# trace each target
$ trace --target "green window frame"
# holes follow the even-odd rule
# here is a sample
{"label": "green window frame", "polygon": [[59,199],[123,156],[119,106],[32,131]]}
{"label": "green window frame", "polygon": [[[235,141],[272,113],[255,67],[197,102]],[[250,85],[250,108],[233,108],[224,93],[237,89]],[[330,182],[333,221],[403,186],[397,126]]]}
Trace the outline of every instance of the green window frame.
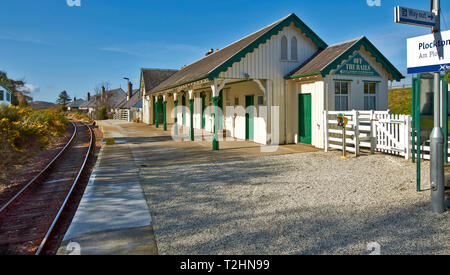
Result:
{"label": "green window frame", "polygon": [[6,100],[9,102],[11,102],[11,94],[10,93],[6,93]]}
{"label": "green window frame", "polygon": [[4,101],[4,91],[0,90],[0,101]]}

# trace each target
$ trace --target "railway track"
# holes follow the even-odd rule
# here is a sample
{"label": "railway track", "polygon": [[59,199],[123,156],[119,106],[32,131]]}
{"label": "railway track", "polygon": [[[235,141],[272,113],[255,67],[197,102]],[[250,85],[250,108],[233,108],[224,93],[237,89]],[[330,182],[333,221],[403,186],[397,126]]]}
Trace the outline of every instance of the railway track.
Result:
{"label": "railway track", "polygon": [[0,255],[38,255],[43,252],[49,239],[68,203],[86,167],[87,162],[94,148],[95,141],[92,129],[87,125],[81,122],[71,122],[75,131],[68,143],[48,165],[5,204],[0,209]]}

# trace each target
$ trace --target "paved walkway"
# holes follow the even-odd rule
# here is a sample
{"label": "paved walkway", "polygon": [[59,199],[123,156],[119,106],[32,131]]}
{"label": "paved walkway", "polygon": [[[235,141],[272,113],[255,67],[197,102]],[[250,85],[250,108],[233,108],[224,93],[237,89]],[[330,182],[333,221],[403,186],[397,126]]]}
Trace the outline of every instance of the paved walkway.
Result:
{"label": "paved walkway", "polygon": [[103,146],[100,152],[96,166],[92,174],[84,195],[71,225],[64,238],[62,246],[57,254],[79,253],[76,251],[72,251],[73,247],[79,246],[81,255],[125,255],[129,254],[150,255],[158,254],[151,223],[151,218],[140,183],[139,170],[134,161],[128,144],[123,143],[114,145]]}
{"label": "paved walkway", "polygon": [[284,146],[273,152],[261,153],[261,145],[246,141],[224,141],[220,143],[222,149],[216,153],[211,150],[211,141],[199,140],[202,133],[197,131],[197,142],[185,141],[175,143],[169,133],[148,125],[116,121],[102,121],[98,124],[105,138],[115,138],[115,145],[104,145],[100,152],[96,166],[91,176],[88,186],[72,223],[64,238],[63,243],[57,254],[70,254],[73,248],[79,245],[82,255],[100,254],[105,255],[148,254],[157,254],[158,251],[153,230],[149,208],[146,202],[141,185],[141,169],[153,166],[179,165],[189,163],[205,163],[253,156],[289,154],[301,152],[312,152],[317,150],[307,146],[296,145]]}

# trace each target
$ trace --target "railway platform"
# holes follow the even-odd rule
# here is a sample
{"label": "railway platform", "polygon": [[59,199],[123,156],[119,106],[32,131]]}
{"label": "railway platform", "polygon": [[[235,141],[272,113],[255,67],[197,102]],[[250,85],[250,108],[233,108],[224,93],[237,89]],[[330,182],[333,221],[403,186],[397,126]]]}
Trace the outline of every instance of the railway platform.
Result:
{"label": "railway platform", "polygon": [[[139,170],[134,161],[131,151],[126,143],[117,140],[117,144],[103,146],[83,197],[75,216],[64,238],[58,253],[60,255],[150,255],[158,254],[151,222],[151,216],[140,185]],[[113,133],[105,131],[105,138],[118,137]]]}

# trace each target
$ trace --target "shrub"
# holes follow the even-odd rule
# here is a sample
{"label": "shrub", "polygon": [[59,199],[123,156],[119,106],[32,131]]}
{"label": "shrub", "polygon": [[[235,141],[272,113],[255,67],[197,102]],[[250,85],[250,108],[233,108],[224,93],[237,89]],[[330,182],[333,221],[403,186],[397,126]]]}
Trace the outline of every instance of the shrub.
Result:
{"label": "shrub", "polygon": [[40,149],[45,148],[49,143],[52,137],[63,135],[68,125],[68,121],[62,113],[48,110],[35,110],[29,107],[21,107],[0,105],[0,150],[2,153],[15,152],[23,152],[27,150],[27,148],[37,145]]}
{"label": "shrub", "polygon": [[104,120],[108,119],[107,114],[107,112],[106,107],[104,107],[100,109],[99,112],[99,120]]}

